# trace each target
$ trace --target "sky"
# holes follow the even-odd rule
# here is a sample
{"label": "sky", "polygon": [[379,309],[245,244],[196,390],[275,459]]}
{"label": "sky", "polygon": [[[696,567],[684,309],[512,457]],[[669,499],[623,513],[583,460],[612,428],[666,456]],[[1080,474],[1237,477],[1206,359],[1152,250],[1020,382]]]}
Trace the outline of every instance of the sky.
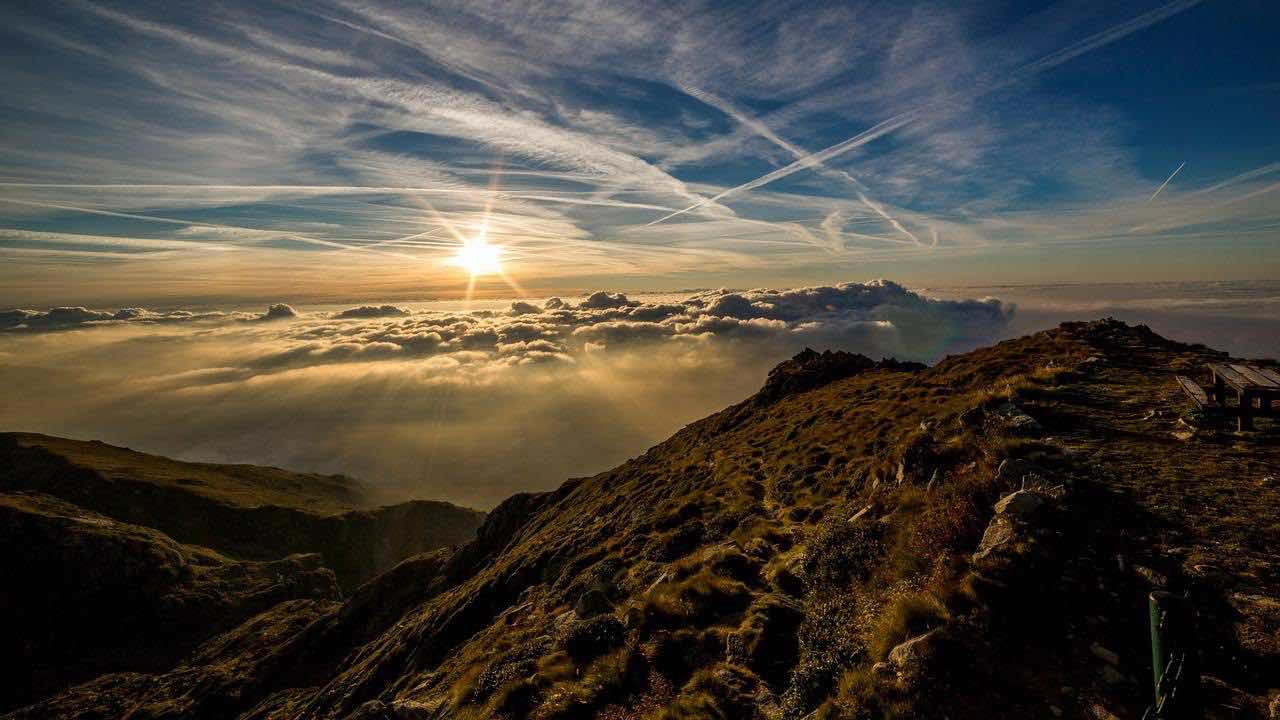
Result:
{"label": "sky", "polygon": [[0,16],[0,362],[0,428],[95,439],[188,460],[255,463],[359,476],[381,501],[431,497],[487,509],[513,492],[541,490],[606,469],[758,389],[772,366],[808,346],[928,362],[1065,321],[1111,315],[1246,356],[1280,356],[1280,6],[1272,0],[1067,2],[571,2],[66,2],[4,2]]}
{"label": "sky", "polygon": [[[916,285],[1275,279],[1280,259],[1280,54],[1274,50],[1280,7],[1268,0],[1143,2],[512,3],[508,2],[71,2],[4,4],[0,29],[5,55],[0,103],[0,307],[241,307],[256,303],[402,301],[461,297],[537,297],[603,288],[637,291],[713,287],[793,287],[886,277]],[[456,255],[477,240],[492,248],[502,272],[473,276]]]}

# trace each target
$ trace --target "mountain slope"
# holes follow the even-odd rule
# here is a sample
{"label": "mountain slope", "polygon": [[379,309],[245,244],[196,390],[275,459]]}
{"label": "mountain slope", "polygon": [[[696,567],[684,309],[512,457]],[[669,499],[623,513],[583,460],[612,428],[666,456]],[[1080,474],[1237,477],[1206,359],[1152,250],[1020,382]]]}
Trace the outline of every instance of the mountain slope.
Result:
{"label": "mountain slope", "polygon": [[1188,593],[1197,608],[1207,717],[1265,717],[1280,671],[1280,576],[1273,551],[1280,539],[1280,434],[1272,424],[1253,434],[1234,434],[1191,413],[1171,378],[1221,354],[1164,340],[1145,328],[1103,321],[1073,324],[951,358],[929,368],[838,353],[805,353],[775,369],[759,395],[687,427],[660,445],[606,473],[566,483],[554,492],[515,496],[491,512],[472,543],[409,559],[361,587],[348,602],[305,621],[280,608],[208,643],[171,673],[105,676],[10,716],[17,718],[90,717],[101,706],[127,718],[612,718],[1139,717],[1151,694],[1145,594],[1155,588]]}
{"label": "mountain slope", "polygon": [[182,462],[103,444],[25,433],[0,433],[0,490],[22,490],[46,493],[123,522],[155,528],[179,541],[207,547],[241,559],[270,560],[298,553],[319,553],[348,590],[409,555],[471,540],[484,514],[439,501],[412,501],[384,507],[367,507],[364,488],[348,477],[296,473],[269,467]]}
{"label": "mountain slope", "polygon": [[46,495],[34,493],[0,493],[0,574],[6,587],[0,594],[0,656],[16,660],[0,690],[0,709],[21,705],[107,671],[133,670],[166,671],[203,641],[285,601],[300,599],[336,606],[341,596],[333,572],[321,566],[319,555],[297,555],[269,562],[240,562],[199,547],[181,544],[152,529],[118,522]]}

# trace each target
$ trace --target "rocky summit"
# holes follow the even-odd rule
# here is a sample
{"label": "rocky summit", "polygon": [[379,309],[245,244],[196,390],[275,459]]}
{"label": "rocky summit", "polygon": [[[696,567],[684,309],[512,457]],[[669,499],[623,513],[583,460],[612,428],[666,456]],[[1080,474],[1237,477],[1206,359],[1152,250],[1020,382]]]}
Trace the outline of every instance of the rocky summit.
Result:
{"label": "rocky summit", "polygon": [[[22,675],[8,675],[7,718],[325,718],[355,720],[502,718],[1139,718],[1153,699],[1148,597],[1155,590],[1186,599],[1188,642],[1198,666],[1201,715],[1210,718],[1275,718],[1280,699],[1280,427],[1265,419],[1250,433],[1193,406],[1174,381],[1224,354],[1163,339],[1145,328],[1106,320],[1064,326],[923,366],[808,350],[773,370],[760,394],[697,422],[613,470],[567,482],[552,492],[515,495],[486,515],[472,537],[409,555],[390,567],[344,560],[383,531],[321,531],[322,520],[357,528],[344,503],[340,481],[296,478],[292,501],[262,475],[244,493],[276,492],[275,514],[224,517],[266,506],[188,482],[219,485],[217,467],[149,479],[117,462],[108,472],[83,458],[109,450],[56,451],[60,441],[10,435],[0,477],[7,656],[24,658]],[[315,481],[330,513],[296,507]],[[155,498],[182,506],[185,518],[166,518]],[[431,521],[406,511],[411,529]],[[132,499],[110,501],[107,485]],[[245,533],[242,521],[271,532]]]}

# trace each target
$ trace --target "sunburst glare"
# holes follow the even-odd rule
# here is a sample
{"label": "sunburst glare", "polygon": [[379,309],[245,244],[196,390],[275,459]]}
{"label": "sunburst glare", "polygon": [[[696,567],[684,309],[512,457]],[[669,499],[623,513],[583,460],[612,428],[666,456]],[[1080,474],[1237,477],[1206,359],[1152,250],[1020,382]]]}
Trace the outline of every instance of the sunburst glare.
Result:
{"label": "sunburst glare", "polygon": [[501,267],[502,247],[489,243],[484,232],[474,237],[465,240],[452,259],[453,264],[465,270],[473,277],[497,274],[501,274]]}

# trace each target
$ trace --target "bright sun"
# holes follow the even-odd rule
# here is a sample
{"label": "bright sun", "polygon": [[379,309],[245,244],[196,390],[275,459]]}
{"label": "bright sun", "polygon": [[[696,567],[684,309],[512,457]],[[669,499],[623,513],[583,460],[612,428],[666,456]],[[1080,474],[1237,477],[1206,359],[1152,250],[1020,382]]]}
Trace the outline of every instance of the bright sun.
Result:
{"label": "bright sun", "polygon": [[453,263],[470,273],[472,277],[483,275],[500,273],[501,269],[500,264],[501,248],[491,244],[482,236],[466,240],[458,250],[453,259]]}

